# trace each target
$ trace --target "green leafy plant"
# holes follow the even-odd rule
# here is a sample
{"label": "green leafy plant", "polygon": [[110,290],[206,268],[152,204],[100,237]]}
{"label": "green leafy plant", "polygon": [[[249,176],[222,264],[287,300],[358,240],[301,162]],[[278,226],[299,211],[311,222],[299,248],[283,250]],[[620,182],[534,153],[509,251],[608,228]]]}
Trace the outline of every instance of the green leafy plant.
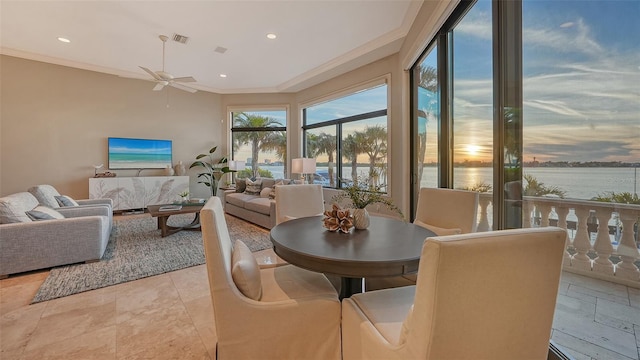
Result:
{"label": "green leafy plant", "polygon": [[367,206],[373,204],[380,204],[385,205],[388,209],[397,213],[404,221],[404,216],[401,210],[389,199],[383,196],[384,193],[380,190],[386,185],[382,184],[375,184],[367,177],[357,177],[352,181],[346,181],[340,178],[340,181],[344,184],[342,188],[343,192],[332,197],[332,202],[339,202],[343,200],[349,200],[354,208],[363,209]]}
{"label": "green leafy plant", "polygon": [[200,154],[196,156],[196,160],[190,165],[189,169],[199,167],[204,169],[204,172],[198,174],[199,183],[203,184],[210,188],[212,197],[216,195],[217,187],[217,183],[224,174],[232,172],[227,165],[228,161],[227,157],[223,157],[218,160],[215,159],[213,153],[217,150],[217,146],[215,146],[209,150],[208,154]]}
{"label": "green leafy plant", "polygon": [[542,182],[538,181],[537,178],[532,175],[528,174],[524,174],[522,178],[526,181],[526,185],[524,189],[524,196],[537,196],[554,195],[564,199],[566,192],[559,187],[553,186],[547,186]]}
{"label": "green leafy plant", "polygon": [[629,192],[622,192],[618,193],[614,192],[606,192],[603,194],[599,194],[591,199],[591,200],[603,202],[609,202],[627,204],[633,204],[640,205],[640,199],[638,194],[633,194]]}
{"label": "green leafy plant", "polygon": [[470,186],[461,188],[462,190],[473,191],[481,193],[487,193],[492,191],[492,185],[484,182],[479,182]]}

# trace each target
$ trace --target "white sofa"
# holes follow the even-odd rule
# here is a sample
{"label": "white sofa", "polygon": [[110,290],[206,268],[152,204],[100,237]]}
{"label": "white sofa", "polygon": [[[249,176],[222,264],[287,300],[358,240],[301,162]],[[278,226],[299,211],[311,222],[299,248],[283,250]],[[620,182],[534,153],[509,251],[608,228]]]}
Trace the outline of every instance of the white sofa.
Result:
{"label": "white sofa", "polygon": [[60,219],[33,221],[25,213],[39,206],[38,200],[28,191],[0,197],[0,278],[6,277],[11,274],[74,263],[98,261],[103,255],[110,237],[111,229],[110,217],[111,211],[108,206],[72,207],[54,209],[65,217]]}

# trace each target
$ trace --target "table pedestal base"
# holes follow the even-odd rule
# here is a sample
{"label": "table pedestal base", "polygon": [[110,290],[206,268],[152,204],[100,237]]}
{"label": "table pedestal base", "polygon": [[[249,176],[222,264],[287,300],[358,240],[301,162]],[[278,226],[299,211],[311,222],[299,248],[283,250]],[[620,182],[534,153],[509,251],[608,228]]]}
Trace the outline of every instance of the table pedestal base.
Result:
{"label": "table pedestal base", "polygon": [[363,292],[363,278],[359,278],[341,277],[341,286],[340,290],[339,299],[347,298],[354,294]]}

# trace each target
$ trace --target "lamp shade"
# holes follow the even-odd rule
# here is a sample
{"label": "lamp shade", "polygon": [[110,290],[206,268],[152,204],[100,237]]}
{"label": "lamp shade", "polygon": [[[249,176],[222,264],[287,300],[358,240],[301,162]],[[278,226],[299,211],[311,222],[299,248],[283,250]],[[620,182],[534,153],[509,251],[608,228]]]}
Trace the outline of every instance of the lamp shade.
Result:
{"label": "lamp shade", "polygon": [[312,158],[297,158],[292,160],[292,173],[303,174],[311,174],[315,173],[316,169],[316,160]]}
{"label": "lamp shade", "polygon": [[229,161],[229,169],[232,170],[238,171],[239,170],[243,170],[245,167],[245,161],[233,160],[231,161]]}

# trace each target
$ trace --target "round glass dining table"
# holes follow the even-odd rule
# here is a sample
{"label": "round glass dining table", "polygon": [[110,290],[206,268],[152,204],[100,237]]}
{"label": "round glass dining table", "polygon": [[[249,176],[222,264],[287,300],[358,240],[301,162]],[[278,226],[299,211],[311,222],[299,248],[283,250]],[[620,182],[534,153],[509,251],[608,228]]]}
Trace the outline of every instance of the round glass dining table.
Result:
{"label": "round glass dining table", "polygon": [[362,292],[362,278],[393,276],[415,273],[417,270],[424,241],[435,234],[431,231],[412,223],[392,218],[372,216],[369,228],[362,230],[351,229],[349,233],[332,232],[323,227],[323,215],[290,220],[279,224],[271,229],[270,236],[276,254],[289,263],[312,271],[341,276],[340,298],[348,297],[355,293]]}

